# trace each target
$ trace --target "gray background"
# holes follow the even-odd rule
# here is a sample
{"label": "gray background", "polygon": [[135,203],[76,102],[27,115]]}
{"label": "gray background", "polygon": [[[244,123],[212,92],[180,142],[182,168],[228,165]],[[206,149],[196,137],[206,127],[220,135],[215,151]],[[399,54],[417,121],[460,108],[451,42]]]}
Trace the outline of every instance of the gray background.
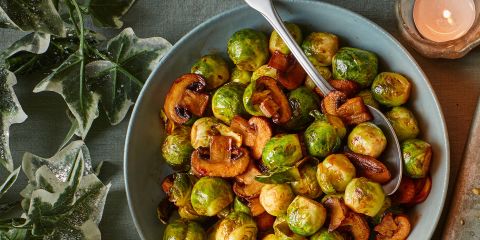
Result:
{"label": "gray background", "polygon": [[[439,98],[448,125],[451,148],[451,170],[450,193],[453,188],[456,174],[458,169],[480,91],[480,49],[476,49],[460,60],[435,60],[423,58],[408,48],[428,76]],[[70,127],[65,115],[66,106],[59,95],[52,93],[33,94],[32,90],[36,83],[36,79],[21,78],[15,88],[20,102],[29,117],[25,123],[11,126],[11,148],[16,167],[20,165],[22,155],[27,151],[45,157],[53,155]],[[123,144],[128,122],[127,118],[119,126],[110,127],[102,115],[94,124],[86,141],[94,162],[106,161],[101,176],[102,180],[112,182],[112,187],[108,196],[103,219],[100,226],[104,239],[139,239],[130,216],[125,195],[123,177]],[[243,3],[239,0],[139,0],[124,19],[126,27],[132,27],[139,37],[161,36],[174,43],[185,34],[200,23],[217,14]],[[380,25],[403,43],[396,25],[393,0],[326,0],[329,2],[347,8],[364,16]],[[8,30],[0,30],[0,48],[6,47],[23,34]],[[18,182],[9,193],[6,200],[18,199],[18,193],[25,185],[25,177],[21,176]],[[104,30],[105,35],[114,34],[118,31]],[[436,240],[441,234],[442,226],[438,226]],[[448,201],[445,210],[449,206]]]}

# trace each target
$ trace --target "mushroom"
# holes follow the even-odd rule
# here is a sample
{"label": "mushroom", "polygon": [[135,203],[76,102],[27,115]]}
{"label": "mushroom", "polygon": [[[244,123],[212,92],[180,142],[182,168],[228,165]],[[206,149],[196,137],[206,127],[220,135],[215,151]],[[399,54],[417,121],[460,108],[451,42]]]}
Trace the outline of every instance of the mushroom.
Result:
{"label": "mushroom", "polygon": [[427,176],[427,177],[419,179],[415,179],[414,182],[415,186],[415,190],[416,194],[413,200],[412,201],[413,204],[418,204],[424,201],[425,201],[429,194],[432,186],[432,181],[430,175]]}
{"label": "mushroom", "polygon": [[247,204],[250,209],[251,213],[251,215],[255,217],[260,215],[266,212],[264,208],[260,203],[260,201],[258,197],[257,198],[249,199],[247,199],[248,203],[249,204]]}
{"label": "mushroom", "polygon": [[395,204],[410,204],[413,200],[415,197],[416,192],[415,191],[415,185],[413,181],[410,177],[404,176],[402,176],[402,179],[400,184],[397,190],[394,194],[392,198]]}
{"label": "mushroom", "polygon": [[280,124],[285,123],[290,119],[292,115],[292,111],[289,103],[287,98],[283,92],[279,87],[276,80],[270,77],[263,76],[256,80],[256,89],[252,96],[252,103],[255,105],[260,105],[260,109],[265,116],[271,116],[274,122]]}
{"label": "mushroom", "polygon": [[182,124],[186,122],[192,118],[192,115],[198,116],[202,116],[208,104],[209,99],[209,95],[203,92],[206,87],[206,83],[203,77],[197,74],[186,74],[176,79],[170,88],[165,100],[164,111],[166,116],[175,123]]}
{"label": "mushroom", "polygon": [[335,80],[331,79],[333,80],[328,80],[328,81],[332,87],[339,91],[343,92],[347,97],[352,97],[356,95],[360,89],[360,85],[353,81],[340,79],[339,80]]}
{"label": "mushroom", "polygon": [[325,207],[326,207],[330,217],[330,223],[328,227],[328,231],[333,231],[340,227],[342,223],[346,217],[348,212],[348,208],[340,197],[330,196],[329,197],[328,196],[324,202],[323,202]]}
{"label": "mushroom", "polygon": [[403,240],[407,239],[411,229],[411,225],[408,219],[405,215],[399,215],[394,218],[392,212],[388,212],[382,219],[381,223],[374,227],[374,231],[378,233],[375,239],[378,240]]}
{"label": "mushroom", "polygon": [[257,224],[259,232],[263,232],[268,230],[272,228],[276,218],[266,212],[263,213],[259,215],[254,218]]}
{"label": "mushroom", "polygon": [[337,109],[337,115],[343,120],[345,124],[350,125],[356,125],[365,122],[373,120],[373,118],[368,108],[364,103],[362,97],[355,97],[348,100]]}
{"label": "mushroom", "polygon": [[339,229],[349,232],[353,237],[354,240],[368,240],[370,235],[370,229],[368,224],[364,217],[360,214],[350,211],[342,222],[342,223]]}
{"label": "mushroom", "polygon": [[248,167],[250,160],[248,152],[245,148],[239,148],[234,145],[232,137],[224,136],[213,136],[209,149],[202,147],[197,149],[192,153],[191,162],[193,172],[201,176],[224,177],[234,177],[243,173]]}
{"label": "mushroom", "polygon": [[337,110],[341,105],[347,101],[347,97],[345,93],[338,91],[332,91],[325,96],[321,103],[322,112],[326,114],[335,115],[333,116],[338,116]]}
{"label": "mushroom", "polygon": [[294,56],[290,54],[288,55],[283,54],[276,50],[272,55],[269,61],[268,65],[278,70],[279,72],[279,76],[278,80],[280,84],[286,88],[286,89],[291,90],[298,88],[299,86],[303,84],[306,77],[306,73],[299,63],[296,60]]}
{"label": "mushroom", "polygon": [[247,199],[247,200],[257,198],[260,194],[262,187],[265,185],[255,180],[255,177],[261,175],[261,173],[255,165],[251,162],[245,172],[235,177],[235,182],[233,186],[233,189],[237,196]]}
{"label": "mushroom", "polygon": [[233,119],[230,126],[232,130],[242,135],[243,139],[243,144],[251,148],[251,154],[254,159],[260,159],[262,154],[263,149],[265,145],[272,136],[272,129],[268,120],[263,117],[259,117],[255,116],[250,118],[248,122],[240,116],[233,117]]}
{"label": "mushroom", "polygon": [[290,60],[288,56],[289,55],[282,54],[281,52],[277,51],[275,51],[270,58],[268,64],[271,67],[276,69],[281,72],[283,72],[287,70],[291,61]]}
{"label": "mushroom", "polygon": [[373,181],[377,182],[381,184],[387,183],[391,179],[391,175],[387,167],[381,162],[374,158],[370,156],[355,153],[351,152],[346,152],[344,153],[354,166],[355,166],[358,176],[365,177]]}

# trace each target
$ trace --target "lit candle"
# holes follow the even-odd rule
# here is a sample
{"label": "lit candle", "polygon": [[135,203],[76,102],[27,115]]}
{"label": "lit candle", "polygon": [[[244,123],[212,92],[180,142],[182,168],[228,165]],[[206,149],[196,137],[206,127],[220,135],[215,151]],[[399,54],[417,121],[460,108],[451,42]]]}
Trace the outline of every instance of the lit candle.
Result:
{"label": "lit candle", "polygon": [[416,26],[421,35],[426,38],[436,42],[443,42],[456,39],[466,34],[474,23],[476,16],[474,0],[416,0],[413,9],[413,18]]}

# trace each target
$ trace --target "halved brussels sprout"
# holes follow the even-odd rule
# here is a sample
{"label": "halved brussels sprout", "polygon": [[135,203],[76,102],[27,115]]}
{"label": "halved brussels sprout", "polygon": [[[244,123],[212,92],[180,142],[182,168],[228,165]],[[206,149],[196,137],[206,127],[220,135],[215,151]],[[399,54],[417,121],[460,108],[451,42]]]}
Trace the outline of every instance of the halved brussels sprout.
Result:
{"label": "halved brussels sprout", "polygon": [[312,199],[318,198],[322,193],[321,189],[316,178],[316,174],[317,170],[315,165],[312,163],[306,163],[299,167],[300,175],[300,179],[294,182],[291,182],[290,184],[295,194],[305,196]]}
{"label": "halved brussels sprout", "polygon": [[207,89],[214,89],[222,85],[228,81],[230,76],[228,65],[226,61],[221,57],[217,55],[207,55],[203,56],[193,65],[191,69],[191,73],[199,74],[205,78],[207,85]]}
{"label": "halved brussels sprout", "polygon": [[333,58],[332,62],[333,74],[334,79],[343,79],[355,81],[365,88],[371,85],[378,71],[378,59],[376,55],[372,52],[356,48],[348,47],[342,47],[336,54]]}
{"label": "halved brussels sprout", "polygon": [[399,107],[394,107],[388,112],[385,115],[390,122],[395,131],[399,141],[404,141],[404,140],[416,138],[419,133],[419,129],[417,121],[415,117],[411,111],[404,107],[398,106]]}
{"label": "halved brussels sprout", "polygon": [[412,86],[409,80],[400,74],[391,72],[383,72],[378,74],[372,84],[371,90],[375,99],[383,105],[392,107],[395,106],[399,106],[407,102],[409,98]]}
{"label": "halved brussels sprout", "polygon": [[239,83],[233,83],[233,82],[225,85],[216,90],[213,96],[212,101],[212,110],[215,117],[228,124],[229,124],[234,117],[238,115],[245,115],[246,111],[243,105],[242,99],[245,89],[243,85]]}
{"label": "halved brussels sprout", "polygon": [[354,152],[357,153],[370,156],[376,158],[382,153],[386,146],[387,142],[386,138],[382,131],[379,127],[374,124],[370,122],[366,122],[358,125],[352,130],[348,137],[348,148]]}
{"label": "halved brussels sprout", "polygon": [[232,212],[213,227],[215,228],[212,232],[212,239],[221,240],[227,239],[232,240],[252,240],[256,239],[257,235],[258,229],[255,222],[250,215],[242,212]]}
{"label": "halved brussels sprout", "polygon": [[163,239],[166,240],[202,240],[206,239],[206,234],[203,228],[199,224],[195,222],[182,219],[179,219],[172,222],[167,225],[164,231]]}
{"label": "halved brussels sprout", "polygon": [[194,177],[186,173],[182,173],[174,173],[168,176],[163,180],[162,184],[162,188],[166,194],[169,198],[169,201],[173,202],[177,207],[182,207],[190,203],[190,197],[193,186]]}
{"label": "halved brussels sprout", "polygon": [[[278,51],[283,54],[288,55],[290,52],[290,50],[276,31],[273,31],[271,34],[269,44],[269,49],[271,53]],[[296,42],[299,44],[301,43],[303,38],[302,33],[302,32],[299,26],[293,23],[290,23],[286,22],[285,25],[288,30]]]}
{"label": "halved brussels sprout", "polygon": [[424,141],[417,139],[410,139],[405,141],[401,144],[401,148],[404,162],[405,170],[408,175],[413,178],[422,178],[427,176],[429,170],[431,159],[432,153],[432,149],[430,144]]}
{"label": "halved brussels sprout", "polygon": [[375,216],[381,209],[383,205],[385,198],[385,194],[380,184],[374,182],[362,177],[363,178],[355,178],[347,185],[344,196],[345,204],[349,207],[355,212],[364,214],[371,217]]}
{"label": "halved brussels sprout", "polygon": [[254,71],[252,75],[251,80],[252,81],[259,79],[261,77],[265,76],[273,78],[273,79],[278,80],[279,76],[279,74],[278,70],[268,65],[262,65],[262,66],[258,68]]}
{"label": "halved brussels sprout", "polygon": [[262,157],[262,161],[265,166],[270,170],[274,170],[283,167],[289,167],[294,165],[298,161],[302,158],[302,149],[299,138],[297,134],[287,134],[283,135],[278,135],[273,137],[268,141],[263,150]]}
{"label": "halved brussels sprout", "polygon": [[337,52],[339,47],[339,41],[337,36],[333,34],[324,32],[313,32],[306,37],[302,44],[302,48],[306,55],[309,59],[314,65],[323,66],[328,66],[332,64],[332,59]]}
{"label": "halved brussels sprout", "polygon": [[301,196],[297,196],[288,207],[287,212],[287,222],[291,230],[296,233],[303,236],[311,236],[321,228],[325,222],[327,213],[326,210],[321,203],[315,201],[305,197]]}
{"label": "halved brussels sprout", "polygon": [[291,188],[288,184],[266,184],[262,189],[259,197],[260,203],[263,207],[269,214],[277,217],[281,215],[286,213],[288,207],[293,200],[295,196]]}
{"label": "halved brussels sprout", "polygon": [[320,99],[314,92],[305,87],[299,87],[289,93],[288,98],[292,112],[292,116],[290,120],[285,124],[283,126],[288,129],[293,130],[300,130],[305,128],[315,119],[309,113],[314,110],[319,110]]}
{"label": "halved brussels sprout", "polygon": [[316,176],[319,184],[323,192],[327,194],[333,194],[338,193],[344,191],[348,183],[355,177],[356,171],[354,166],[344,154],[332,154],[325,158],[317,167],[317,174]]}
{"label": "halved brussels sprout", "polygon": [[364,103],[365,104],[378,109],[380,108],[380,104],[377,102],[373,96],[372,91],[371,93],[370,89],[366,89],[361,91],[356,95],[359,97],[361,97]]}
{"label": "halved brussels sprout", "polygon": [[312,236],[311,235],[310,240],[344,240],[345,238],[339,232],[335,231],[328,231],[328,229],[324,228],[322,228],[316,233]]}
{"label": "halved brussels sprout", "polygon": [[267,38],[264,33],[251,29],[243,29],[234,33],[231,37],[228,42],[227,47],[228,54],[231,60],[236,64],[239,69],[249,71],[253,71],[267,62],[269,54]]}
{"label": "halved brussels sprout", "polygon": [[215,215],[229,205],[234,199],[234,195],[231,187],[229,183],[221,178],[209,177],[204,177],[197,181],[192,190],[191,197],[191,203],[194,210],[199,214],[205,216],[213,216]]}
{"label": "halved brussels sprout", "polygon": [[191,127],[186,127],[180,126],[174,129],[172,134],[167,136],[162,145],[162,150],[161,148],[162,155],[167,163],[173,168],[177,170],[186,170],[189,168],[190,156],[194,149],[193,148],[190,141],[190,137]]}
{"label": "halved brussels sprout", "polygon": [[287,217],[286,215],[282,215],[277,217],[273,225],[275,236],[280,240],[306,240],[307,238],[303,236],[297,234],[292,231],[289,226],[287,222]]}
{"label": "halved brussels sprout", "polygon": [[335,151],[340,147],[341,143],[341,139],[337,131],[336,127],[329,123],[325,116],[316,112],[312,112],[313,116],[317,119],[304,131],[304,137],[307,150],[310,155],[315,157],[319,157],[323,158]]}
{"label": "halved brussels sprout", "polygon": [[215,118],[211,117],[205,117],[199,119],[195,121],[192,127],[190,138],[192,147],[196,149],[200,147],[209,147],[213,136],[219,136],[217,135],[232,137],[234,140],[236,146],[239,147],[242,145],[242,136],[234,131],[229,127],[219,121]]}
{"label": "halved brussels sprout", "polygon": [[252,72],[239,69],[238,67],[235,67],[232,72],[230,78],[232,82],[235,82],[240,83],[244,85],[248,85],[250,83],[252,76]]}

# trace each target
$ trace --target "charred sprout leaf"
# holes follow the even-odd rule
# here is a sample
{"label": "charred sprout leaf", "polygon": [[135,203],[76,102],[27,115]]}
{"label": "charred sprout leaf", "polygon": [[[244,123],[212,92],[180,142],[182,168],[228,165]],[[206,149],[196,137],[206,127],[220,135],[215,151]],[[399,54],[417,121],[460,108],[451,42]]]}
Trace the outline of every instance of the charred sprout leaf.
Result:
{"label": "charred sprout leaf", "polygon": [[11,173],[6,179],[0,187],[0,198],[7,192],[9,188],[13,185],[17,178],[20,170],[20,167],[11,172]]}
{"label": "charred sprout leaf", "polygon": [[121,21],[121,17],[127,13],[134,4],[136,0],[90,0],[88,4],[88,11],[92,17],[94,24],[100,27],[106,27],[121,28],[123,25],[123,21]]}
{"label": "charred sprout leaf", "polygon": [[62,20],[52,0],[18,0],[14,1],[6,0],[0,0],[0,28],[10,28],[25,31],[32,31],[64,36],[66,31],[64,22]]}
{"label": "charred sprout leaf", "polygon": [[153,69],[167,51],[171,48],[171,44],[166,40],[160,37],[141,39],[136,36],[131,28],[127,28],[114,38],[109,41],[107,47],[108,56],[104,56],[104,60],[96,61],[89,63],[86,67],[86,72],[89,83],[95,86],[95,90],[101,97],[101,103],[112,125],[115,125],[122,121],[131,105],[134,103],[144,83]]}

